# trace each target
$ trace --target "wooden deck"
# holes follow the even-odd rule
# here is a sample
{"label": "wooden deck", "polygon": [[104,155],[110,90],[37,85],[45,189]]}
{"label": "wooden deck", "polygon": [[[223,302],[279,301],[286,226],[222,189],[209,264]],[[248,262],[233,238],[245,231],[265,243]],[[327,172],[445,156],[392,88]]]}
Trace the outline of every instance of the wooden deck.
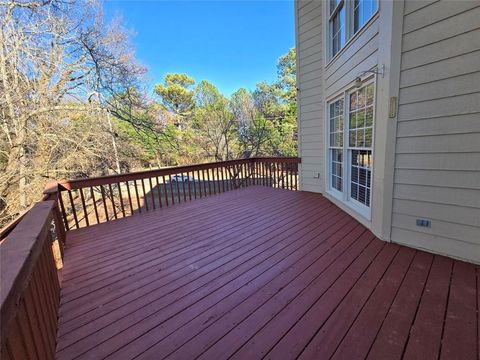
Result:
{"label": "wooden deck", "polygon": [[57,350],[57,359],[161,359],[165,358],[180,359],[330,359],[479,359],[479,335],[480,269],[474,265],[380,241],[356,221],[318,194],[282,190],[256,186],[74,231],[68,233],[62,288]]}

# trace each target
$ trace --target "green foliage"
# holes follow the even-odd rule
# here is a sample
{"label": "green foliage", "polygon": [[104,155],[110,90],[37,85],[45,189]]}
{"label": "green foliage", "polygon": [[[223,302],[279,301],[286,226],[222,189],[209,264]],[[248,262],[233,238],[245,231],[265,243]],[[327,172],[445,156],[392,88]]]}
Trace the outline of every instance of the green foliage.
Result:
{"label": "green foliage", "polygon": [[155,86],[155,93],[160,96],[162,103],[167,110],[178,116],[183,117],[189,116],[194,106],[194,100],[193,102],[194,93],[193,86],[195,83],[194,79],[185,74],[178,74],[175,73],[171,74],[167,74],[164,80],[164,84],[159,84]]}
{"label": "green foliage", "polygon": [[150,117],[146,122],[150,124],[148,131],[141,132],[129,125],[123,125],[122,130],[136,144],[144,148],[143,162],[156,162],[159,166],[181,164],[255,156],[295,156],[297,152],[296,95],[295,49],[291,48],[289,52],[278,59],[277,66],[277,79],[274,83],[259,82],[253,92],[242,88],[233,93],[230,99],[221,94],[215,85],[205,80],[195,85],[195,81],[186,74],[167,74],[163,82],[154,88],[160,100],[155,111],[148,112]]}

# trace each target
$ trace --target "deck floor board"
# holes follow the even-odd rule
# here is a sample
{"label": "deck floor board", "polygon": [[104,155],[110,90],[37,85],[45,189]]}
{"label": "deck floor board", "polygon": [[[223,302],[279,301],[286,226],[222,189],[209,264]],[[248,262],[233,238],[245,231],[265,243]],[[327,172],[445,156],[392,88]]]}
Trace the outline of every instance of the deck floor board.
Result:
{"label": "deck floor board", "polygon": [[255,186],[135,215],[131,217],[73,231],[68,234],[63,275],[57,344],[57,359],[228,359],[301,359],[428,358],[456,359],[460,353],[465,358],[477,359],[479,352],[478,328],[479,267],[439,256],[380,241],[360,224],[319,194],[291,191]]}

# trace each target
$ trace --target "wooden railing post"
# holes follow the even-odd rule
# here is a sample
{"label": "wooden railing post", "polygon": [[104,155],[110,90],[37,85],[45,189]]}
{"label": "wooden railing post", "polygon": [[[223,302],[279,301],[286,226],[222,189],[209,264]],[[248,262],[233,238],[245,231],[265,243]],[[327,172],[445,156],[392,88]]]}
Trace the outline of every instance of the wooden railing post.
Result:
{"label": "wooden railing post", "polygon": [[2,359],[55,359],[55,344],[60,294],[60,287],[51,245],[52,240],[50,231],[54,201],[40,201],[32,206],[17,225],[8,235],[1,245],[2,278],[0,296],[0,317],[1,321],[0,336],[0,351]]}
{"label": "wooden railing post", "polygon": [[56,234],[59,241],[59,247],[62,259],[64,255],[64,249],[66,241],[66,230],[64,222],[62,219],[61,209],[59,209],[59,196],[61,196],[60,191],[60,186],[56,181],[51,183],[47,184],[44,190],[44,197],[42,200],[46,201],[51,200],[55,203],[52,210],[52,216]]}

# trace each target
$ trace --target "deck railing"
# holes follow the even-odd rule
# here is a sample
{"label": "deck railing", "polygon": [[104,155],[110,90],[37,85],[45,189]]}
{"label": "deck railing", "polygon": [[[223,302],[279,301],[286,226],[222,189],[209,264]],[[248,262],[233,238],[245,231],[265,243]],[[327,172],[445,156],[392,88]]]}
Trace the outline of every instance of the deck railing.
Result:
{"label": "deck railing", "polygon": [[55,355],[56,334],[58,309],[60,294],[60,287],[55,262],[52,251],[52,232],[55,208],[55,201],[47,200],[34,204],[11,229],[1,243],[1,285],[0,300],[1,308],[0,351],[2,359],[53,359]]}
{"label": "deck railing", "polygon": [[59,207],[63,222],[67,231],[126,217],[159,208],[166,207],[236,189],[255,185],[259,185],[294,190],[298,190],[298,158],[271,157],[267,158],[254,158],[176,167],[91,178],[61,181],[52,188],[47,189],[48,194],[57,194],[59,202]]}
{"label": "deck railing", "polygon": [[66,236],[66,231],[127,216],[248,186],[259,185],[294,190],[298,190],[298,158],[253,158],[170,168],[92,178],[62,181],[48,185],[40,202],[36,203],[0,231],[1,256],[0,313],[1,318],[0,337],[0,354],[2,359],[54,359],[55,353],[58,309],[60,297],[60,283],[52,247],[53,239],[58,240],[61,258]]}

